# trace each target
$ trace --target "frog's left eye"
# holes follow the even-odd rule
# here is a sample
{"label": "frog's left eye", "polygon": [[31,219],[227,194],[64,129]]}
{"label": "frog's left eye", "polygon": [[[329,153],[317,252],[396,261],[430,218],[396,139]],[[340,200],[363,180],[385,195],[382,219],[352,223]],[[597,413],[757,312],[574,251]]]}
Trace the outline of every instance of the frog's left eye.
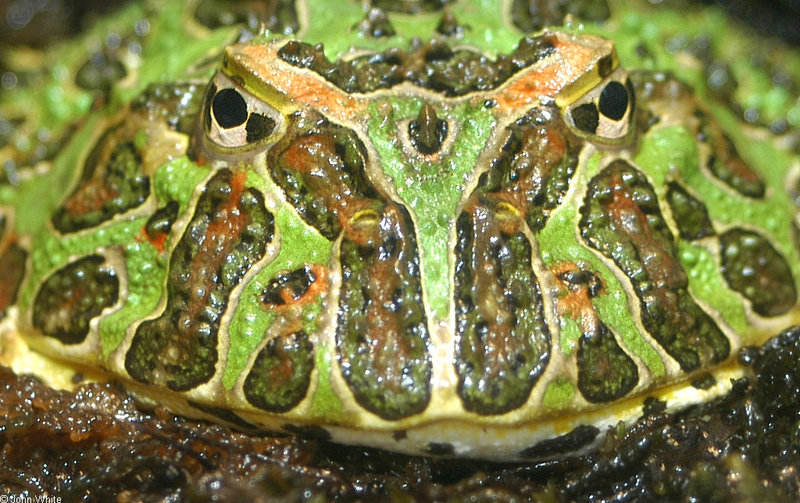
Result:
{"label": "frog's left eye", "polygon": [[281,113],[267,103],[248,92],[223,73],[217,73],[207,91],[203,113],[204,117],[205,134],[218,146],[226,148],[241,148],[262,145],[269,142],[281,128],[283,117]]}
{"label": "frog's left eye", "polygon": [[619,69],[605,79],[598,85],[567,106],[564,111],[566,122],[580,135],[586,137],[590,140],[602,143],[622,143],[627,139],[632,129],[635,101],[633,88],[631,82],[623,70]]}

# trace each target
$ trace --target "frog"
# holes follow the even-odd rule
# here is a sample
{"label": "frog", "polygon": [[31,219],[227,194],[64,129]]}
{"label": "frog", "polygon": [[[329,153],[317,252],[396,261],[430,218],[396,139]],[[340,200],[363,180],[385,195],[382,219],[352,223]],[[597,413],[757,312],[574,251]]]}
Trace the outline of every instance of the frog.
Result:
{"label": "frog", "polygon": [[[632,51],[625,37],[609,28],[592,31],[569,19],[562,26],[524,26],[518,2],[414,2],[330,5],[314,0],[278,3],[285,27],[261,27],[242,37],[225,28],[208,33],[170,82],[143,66],[134,85],[122,77],[52,158],[19,172],[0,189],[0,362],[61,387],[82,378],[117,380],[143,403],[248,431],[284,432],[415,455],[533,461],[577,454],[596,447],[607,430],[635,421],[652,399],[675,411],[722,396],[746,371],[736,359],[739,348],[760,344],[798,322],[798,155],[752,131],[671,67],[664,71],[626,66],[619,53]],[[185,23],[182,5],[169,15]]]}

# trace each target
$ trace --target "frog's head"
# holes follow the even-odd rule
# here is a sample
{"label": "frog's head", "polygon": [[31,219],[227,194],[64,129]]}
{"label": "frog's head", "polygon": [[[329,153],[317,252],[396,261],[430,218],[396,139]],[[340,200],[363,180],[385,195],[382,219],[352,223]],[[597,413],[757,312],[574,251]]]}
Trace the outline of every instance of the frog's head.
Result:
{"label": "frog's head", "polygon": [[[321,49],[283,40],[275,42],[260,41],[233,45],[227,48],[222,69],[213,78],[208,88],[198,130],[205,153],[212,158],[249,155],[273,145],[284,133],[292,115],[310,109],[336,123],[366,122],[372,104],[385,100],[389,96],[418,101],[420,114],[406,122],[433,124],[431,131],[414,132],[399,135],[401,142],[410,142],[412,147],[424,155],[435,153],[442,144],[435,136],[445,137],[449,123],[460,119],[448,110],[453,104],[492,102],[494,116],[518,118],[531,108],[538,106],[556,106],[572,132],[583,139],[606,146],[629,145],[634,139],[634,91],[627,73],[619,64],[613,42],[594,36],[552,32],[533,39],[523,39],[518,47],[535,45],[536,54],[509,71],[504,62],[497,62],[499,76],[489,83],[476,80],[474,88],[454,89],[440,82],[433,86],[421,85],[412,73],[423,74],[430,69],[406,68],[402,78],[387,78],[377,87],[358,83],[360,76],[353,74],[347,83],[336,76],[343,73],[338,67],[366,57],[362,54],[335,62],[312,60],[322,54]],[[422,55],[432,60],[416,64],[432,66],[439,63],[427,54]],[[384,61],[385,55],[370,55]]]}
{"label": "frog's head", "polygon": [[[331,243],[332,303],[339,302],[335,316],[336,351],[343,376],[357,403],[384,422],[405,419],[424,412],[433,399],[430,382],[437,371],[460,380],[459,393],[464,405],[448,397],[446,405],[432,405],[439,415],[456,417],[464,411],[490,416],[521,409],[552,354],[542,303],[531,265],[532,248],[525,232],[539,232],[565,193],[584,145],[625,146],[634,141],[634,100],[626,72],[619,65],[612,42],[597,37],[553,32],[522,40],[513,54],[490,61],[471,49],[452,49],[436,41],[403,51],[362,54],[329,62],[320,48],[292,41],[259,41],[228,47],[221,69],[210,83],[198,125],[198,158],[268,174],[292,212]],[[495,366],[472,361],[473,354],[456,344],[482,331],[500,353],[517,351],[507,334],[529,330],[535,340]],[[634,360],[625,360],[627,377],[613,393],[618,398],[636,385]],[[526,291],[499,295],[508,273],[526,284]],[[428,351],[433,344],[458,348],[452,359]],[[485,383],[501,376],[496,393],[484,393]],[[466,260],[482,262],[474,274],[466,273]],[[391,358],[375,348],[395,348]],[[447,79],[458,68],[460,79]]]}

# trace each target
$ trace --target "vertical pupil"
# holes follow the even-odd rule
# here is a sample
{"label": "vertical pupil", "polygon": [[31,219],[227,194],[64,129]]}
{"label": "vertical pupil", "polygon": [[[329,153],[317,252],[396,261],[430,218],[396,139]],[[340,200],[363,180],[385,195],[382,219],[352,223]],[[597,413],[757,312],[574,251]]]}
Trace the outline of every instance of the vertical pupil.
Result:
{"label": "vertical pupil", "polygon": [[234,89],[230,88],[226,88],[217,92],[212,101],[212,110],[215,118],[221,127],[228,129],[243,124],[247,118],[247,105],[241,94]]}

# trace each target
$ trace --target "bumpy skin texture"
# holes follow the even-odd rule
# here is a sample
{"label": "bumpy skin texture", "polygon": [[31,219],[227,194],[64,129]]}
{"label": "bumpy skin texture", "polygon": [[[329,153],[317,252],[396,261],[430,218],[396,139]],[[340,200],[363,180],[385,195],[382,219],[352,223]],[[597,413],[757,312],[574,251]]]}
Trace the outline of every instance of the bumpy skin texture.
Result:
{"label": "bumpy skin texture", "polygon": [[273,176],[306,221],[330,240],[340,238],[341,286],[336,335],[342,372],[362,406],[386,419],[397,419],[422,411],[429,401],[430,359],[427,346],[429,337],[425,314],[422,306],[418,254],[411,221],[408,213],[389,201],[364,176],[364,147],[356,137],[340,128],[318,121],[316,128],[309,130],[290,130],[284,142],[275,147],[270,165]]}
{"label": "bumpy skin texture", "polygon": [[540,284],[533,271],[530,259],[532,247],[523,231],[526,222],[535,231],[544,226],[549,211],[559,204],[576,166],[580,143],[558,119],[553,120],[547,110],[533,110],[509,128],[509,136],[503,148],[503,156],[497,159],[468,200],[456,226],[456,332],[460,341],[456,353],[456,365],[460,380],[459,391],[467,409],[483,414],[501,414],[522,405],[547,364],[551,348],[551,334],[544,317]]}
{"label": "bumpy skin texture", "polygon": [[149,178],[143,175],[141,153],[135,144],[133,137],[138,130],[139,124],[134,120],[129,124],[124,124],[106,131],[91,151],[86,161],[80,183],[53,216],[53,225],[59,232],[68,233],[93,227],[144,202],[149,194]]}
{"label": "bumpy skin texture", "polygon": [[[734,352],[797,320],[798,253],[788,233],[798,209],[784,185],[791,176],[785,161],[771,172],[739,129],[724,124],[674,75],[631,71],[620,65],[612,42],[594,36],[549,31],[524,37],[521,28],[534,26],[522,2],[505,2],[501,14],[513,14],[514,25],[495,29],[508,43],[484,40],[454,20],[461,16],[488,26],[508,18],[465,1],[444,14],[427,2],[419,19],[437,21],[434,35],[410,43],[415,28],[393,14],[373,9],[364,16],[354,3],[335,7],[359,15],[355,35],[327,50],[308,42],[270,35],[227,47],[205,90],[193,83],[151,85],[116,113],[93,117],[53,166],[51,176],[26,178],[15,196],[0,198],[0,312],[12,311],[15,330],[40,352],[99,367],[129,382],[139,392],[174,409],[249,427],[313,430],[334,439],[431,454],[524,457],[558,456],[587,447],[599,438],[602,427],[637,416],[644,398],[669,386],[676,406],[704,400],[727,389]],[[309,34],[323,38],[326,26],[314,25],[317,3],[308,0]],[[299,23],[294,4],[281,3],[280,16],[289,28]],[[43,218],[29,212],[42,193],[51,193]],[[574,11],[601,20],[608,13],[583,6]],[[499,443],[504,453],[482,452]]]}
{"label": "bumpy skin texture", "polygon": [[264,255],[266,244],[272,240],[274,233],[274,220],[272,214],[267,211],[260,193],[244,188],[244,173],[235,174],[228,170],[220,170],[205,186],[197,203],[195,213],[171,256],[165,310],[159,317],[142,323],[137,329],[126,357],[126,370],[138,381],[153,383],[175,390],[186,390],[209,380],[213,373],[218,356],[216,346],[221,318],[226,310],[232,291],[251,267]]}
{"label": "bumpy skin texture", "polygon": [[655,339],[678,361],[684,371],[691,371],[724,360],[730,352],[729,341],[714,322],[692,299],[687,289],[689,279],[679,263],[674,241],[656,204],[657,200],[652,188],[640,172],[624,161],[615,161],[590,181],[581,213],[582,217],[579,225],[586,242],[614,261],[631,281],[641,304],[642,322]]}
{"label": "bumpy skin texture", "polygon": [[33,325],[44,334],[56,338],[64,344],[77,344],[83,342],[89,334],[91,320],[99,316],[104,308],[108,308],[116,302],[119,291],[119,282],[113,270],[103,267],[104,258],[99,255],[90,255],[71,263],[52,274],[42,285],[34,302],[33,313]]}

